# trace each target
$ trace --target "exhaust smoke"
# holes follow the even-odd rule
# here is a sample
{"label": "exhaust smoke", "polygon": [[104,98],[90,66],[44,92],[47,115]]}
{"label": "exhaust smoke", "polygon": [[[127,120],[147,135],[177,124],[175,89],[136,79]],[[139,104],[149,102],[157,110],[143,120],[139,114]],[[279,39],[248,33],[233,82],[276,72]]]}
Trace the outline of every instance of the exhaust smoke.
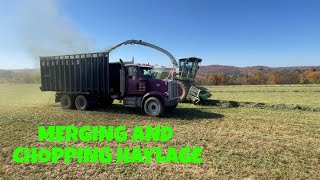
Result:
{"label": "exhaust smoke", "polygon": [[38,65],[38,57],[43,56],[67,54],[80,53],[87,52],[92,50],[93,40],[86,34],[78,30],[67,16],[61,13],[58,0],[27,0],[23,1],[20,1],[19,6],[17,9],[21,19],[19,31],[21,41],[20,43],[23,49],[37,62],[36,64]]}

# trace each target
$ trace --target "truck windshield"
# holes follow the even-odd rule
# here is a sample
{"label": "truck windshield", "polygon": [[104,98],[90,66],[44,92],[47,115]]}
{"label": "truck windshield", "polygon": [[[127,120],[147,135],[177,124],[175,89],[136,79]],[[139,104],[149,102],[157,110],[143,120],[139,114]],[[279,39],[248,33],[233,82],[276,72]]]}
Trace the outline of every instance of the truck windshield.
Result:
{"label": "truck windshield", "polygon": [[155,73],[152,68],[144,67],[139,68],[141,69],[141,76],[144,78],[155,78]]}

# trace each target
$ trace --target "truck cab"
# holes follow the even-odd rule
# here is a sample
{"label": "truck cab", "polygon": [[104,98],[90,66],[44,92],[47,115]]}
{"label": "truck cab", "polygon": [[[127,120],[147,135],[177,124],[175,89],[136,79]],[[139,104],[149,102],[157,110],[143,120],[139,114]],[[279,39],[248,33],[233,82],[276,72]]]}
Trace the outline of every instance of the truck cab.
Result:
{"label": "truck cab", "polygon": [[124,106],[133,107],[139,107],[143,109],[147,115],[153,116],[157,116],[157,114],[161,113],[166,109],[170,110],[174,109],[177,105],[179,100],[178,90],[178,86],[176,81],[171,79],[158,79],[153,71],[153,66],[143,65],[125,64],[126,84],[125,92],[126,96],[123,98],[123,102]]}

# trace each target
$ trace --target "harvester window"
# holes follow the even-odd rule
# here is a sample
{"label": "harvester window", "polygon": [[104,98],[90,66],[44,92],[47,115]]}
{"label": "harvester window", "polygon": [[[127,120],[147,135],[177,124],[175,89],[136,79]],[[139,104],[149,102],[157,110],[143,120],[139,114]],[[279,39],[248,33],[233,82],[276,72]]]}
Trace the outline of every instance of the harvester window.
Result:
{"label": "harvester window", "polygon": [[181,69],[182,70],[181,75],[182,73],[182,77],[191,77],[193,76],[192,73],[193,62],[189,61],[191,62],[183,62]]}

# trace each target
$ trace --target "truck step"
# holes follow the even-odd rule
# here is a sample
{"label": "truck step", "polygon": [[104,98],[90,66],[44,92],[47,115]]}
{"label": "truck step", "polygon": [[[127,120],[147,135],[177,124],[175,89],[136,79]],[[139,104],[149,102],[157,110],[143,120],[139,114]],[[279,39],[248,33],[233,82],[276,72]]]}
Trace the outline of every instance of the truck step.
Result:
{"label": "truck step", "polygon": [[142,97],[126,97],[128,98],[124,98],[123,101],[123,105],[127,107],[141,107],[141,103]]}

